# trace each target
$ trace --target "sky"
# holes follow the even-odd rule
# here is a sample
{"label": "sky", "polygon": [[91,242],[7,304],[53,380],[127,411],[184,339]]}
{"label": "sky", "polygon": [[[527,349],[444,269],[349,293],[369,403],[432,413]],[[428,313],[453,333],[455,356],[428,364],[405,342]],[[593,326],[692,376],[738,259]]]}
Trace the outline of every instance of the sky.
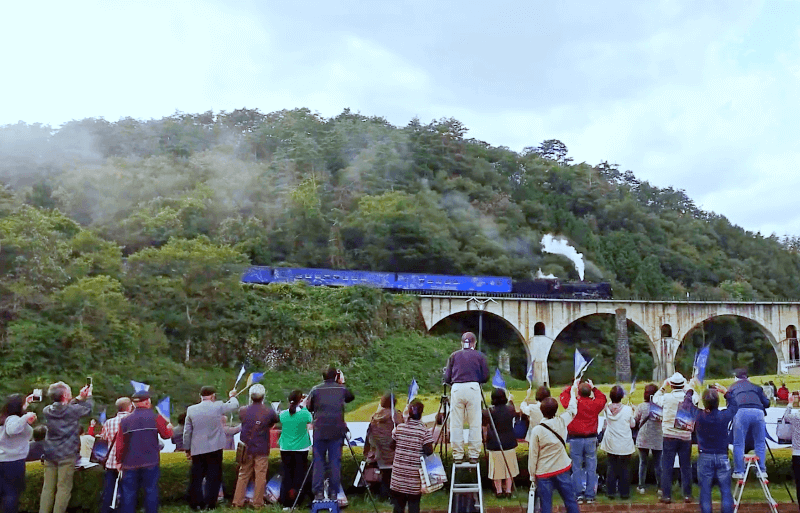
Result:
{"label": "sky", "polygon": [[467,125],[468,136],[517,151],[547,139],[561,139],[576,162],[612,162],[657,186],[683,189],[701,208],[721,214],[743,228],[766,235],[800,235],[800,122],[800,0],[748,1],[492,1],[312,1],[298,2],[230,1],[105,1],[97,2],[14,2],[5,6],[0,42],[4,55],[0,85],[0,124],[41,122],[56,127],[68,120],[99,116],[114,122],[122,117],[160,118],[178,111],[193,113],[255,107],[264,112],[304,107],[330,118],[346,108],[403,126],[416,117],[423,122],[452,117]]}

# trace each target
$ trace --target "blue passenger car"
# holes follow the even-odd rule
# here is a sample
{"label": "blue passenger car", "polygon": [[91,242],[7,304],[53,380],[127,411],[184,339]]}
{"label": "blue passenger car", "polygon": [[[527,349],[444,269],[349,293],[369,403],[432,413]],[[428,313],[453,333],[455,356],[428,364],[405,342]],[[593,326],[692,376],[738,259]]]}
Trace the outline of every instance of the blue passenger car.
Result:
{"label": "blue passenger car", "polygon": [[510,277],[486,276],[458,276],[430,274],[398,273],[395,288],[401,290],[421,290],[467,292],[487,292],[506,293],[511,292],[511,281]]}

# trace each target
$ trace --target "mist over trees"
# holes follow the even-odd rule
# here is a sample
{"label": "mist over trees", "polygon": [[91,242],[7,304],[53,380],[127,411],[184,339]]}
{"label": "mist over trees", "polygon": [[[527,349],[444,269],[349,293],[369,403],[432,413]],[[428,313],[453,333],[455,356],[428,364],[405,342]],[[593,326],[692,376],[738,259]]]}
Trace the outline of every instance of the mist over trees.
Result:
{"label": "mist over trees", "polygon": [[416,118],[403,127],[346,110],[329,119],[305,109],[263,113],[251,108],[231,112],[179,113],[157,120],[74,120],[57,129],[45,125],[22,123],[0,126],[0,355],[5,361],[0,377],[28,372],[61,346],[71,356],[46,369],[53,372],[119,355],[133,366],[143,354],[166,355],[175,364],[232,366],[246,357],[267,361],[275,351],[294,351],[281,365],[314,364],[313,332],[316,328],[340,341],[332,350],[343,361],[358,352],[343,336],[357,325],[359,344],[368,344],[377,319],[385,319],[391,300],[361,292],[341,292],[343,301],[364,306],[329,314],[345,320],[329,333],[322,315],[310,324],[298,325],[298,312],[275,307],[265,316],[263,304],[279,297],[330,304],[304,289],[245,289],[238,282],[239,273],[247,264],[460,274],[490,274],[530,280],[538,269],[568,281],[579,278],[571,263],[561,256],[542,253],[539,242],[544,234],[564,235],[586,258],[586,280],[611,282],[617,298],[769,300],[800,298],[799,239],[764,236],[733,225],[723,216],[699,209],[683,190],[657,187],[610,163],[574,163],[564,143],[553,139],[533,144],[520,153],[468,137],[468,128],[453,118],[424,123]]}

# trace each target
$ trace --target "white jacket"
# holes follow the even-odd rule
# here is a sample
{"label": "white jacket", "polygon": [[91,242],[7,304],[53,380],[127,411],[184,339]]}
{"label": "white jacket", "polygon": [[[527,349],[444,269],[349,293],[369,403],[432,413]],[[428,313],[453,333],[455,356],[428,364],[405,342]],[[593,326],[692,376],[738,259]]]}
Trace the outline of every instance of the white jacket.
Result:
{"label": "white jacket", "polygon": [[611,403],[607,405],[604,410],[606,419],[604,428],[605,432],[599,448],[609,454],[618,455],[629,455],[635,453],[635,447],[632,436],[632,428],[635,424],[633,409],[629,405],[624,405]]}

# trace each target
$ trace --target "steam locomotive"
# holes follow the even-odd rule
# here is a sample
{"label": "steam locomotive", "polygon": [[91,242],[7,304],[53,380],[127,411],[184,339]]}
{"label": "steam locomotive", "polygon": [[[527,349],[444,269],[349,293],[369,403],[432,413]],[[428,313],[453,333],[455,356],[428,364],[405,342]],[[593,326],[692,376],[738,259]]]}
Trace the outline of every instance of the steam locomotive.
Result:
{"label": "steam locomotive", "polygon": [[524,297],[537,297],[553,299],[611,299],[613,294],[609,283],[561,282],[557,279],[541,279],[526,281],[514,281],[509,277],[487,276],[467,276],[409,273],[397,273],[307,268],[282,268],[257,266],[249,268],[242,276],[242,282],[261,284],[304,281],[316,286],[341,286],[364,285],[395,291],[430,293],[478,293],[505,294]]}

